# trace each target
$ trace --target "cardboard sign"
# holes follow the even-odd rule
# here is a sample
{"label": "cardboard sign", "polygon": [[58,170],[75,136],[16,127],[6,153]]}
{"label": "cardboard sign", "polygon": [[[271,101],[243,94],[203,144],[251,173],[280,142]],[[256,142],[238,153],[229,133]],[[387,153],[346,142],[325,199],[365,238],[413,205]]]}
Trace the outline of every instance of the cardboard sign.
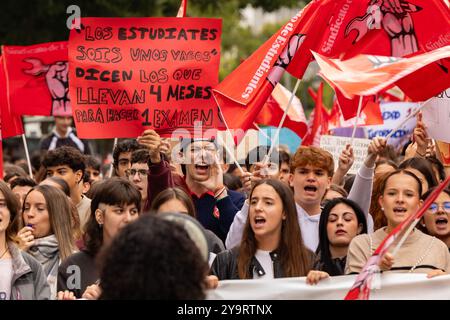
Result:
{"label": "cardboard sign", "polygon": [[204,129],[221,127],[218,110],[212,96],[212,89],[218,82],[218,72],[220,57],[221,20],[201,18],[84,18],[81,30],[72,29],[69,42],[70,80],[70,96],[72,101],[74,118],[79,136],[83,138],[130,138],[138,136],[146,129],[154,129],[162,136],[169,136],[176,129],[192,132],[199,121]]}
{"label": "cardboard sign", "polygon": [[[366,126],[366,128],[369,140],[375,137],[385,137],[411,114],[418,108],[418,104],[414,103],[396,102],[391,103],[381,103],[380,106],[384,122],[382,125]],[[416,117],[412,117],[398,130],[394,134],[388,141],[388,144],[392,145],[397,150],[403,147],[404,144],[407,143],[412,136],[416,123]]]}
{"label": "cardboard sign", "polygon": [[449,126],[450,120],[450,87],[444,91],[427,103],[423,108],[422,115],[423,113],[423,121],[425,125],[427,133],[431,138],[445,142],[450,144],[450,130]]}
{"label": "cardboard sign", "polygon": [[[320,147],[329,152],[333,155],[334,165],[336,170],[338,166],[339,158],[340,154],[347,144],[351,142],[351,138],[347,137],[340,137],[336,136],[322,135],[320,142]],[[372,140],[367,139],[363,139],[355,138],[352,144],[354,156],[354,162],[348,173],[351,174],[356,174],[359,169],[363,164],[365,158],[367,154],[368,147],[371,141]]]}

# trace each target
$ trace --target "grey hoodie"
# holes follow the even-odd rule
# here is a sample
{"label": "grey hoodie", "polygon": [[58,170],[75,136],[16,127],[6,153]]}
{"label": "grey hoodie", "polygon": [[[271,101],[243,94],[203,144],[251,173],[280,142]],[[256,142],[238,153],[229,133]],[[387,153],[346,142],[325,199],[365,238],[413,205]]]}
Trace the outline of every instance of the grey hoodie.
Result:
{"label": "grey hoodie", "polygon": [[39,262],[27,253],[22,251],[12,242],[8,242],[9,251],[12,257],[13,273],[11,288],[11,293],[10,300],[46,300],[50,299],[50,289],[48,283],[47,285],[46,277]]}

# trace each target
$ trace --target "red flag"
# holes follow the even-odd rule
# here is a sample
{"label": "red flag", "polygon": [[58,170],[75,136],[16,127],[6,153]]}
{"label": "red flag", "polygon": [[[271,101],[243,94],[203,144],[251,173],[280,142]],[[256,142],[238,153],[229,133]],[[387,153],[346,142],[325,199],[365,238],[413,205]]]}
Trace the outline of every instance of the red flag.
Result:
{"label": "red flag", "polygon": [[369,299],[371,283],[373,277],[379,270],[379,264],[383,255],[388,251],[394,242],[399,236],[402,233],[407,230],[409,226],[419,221],[425,212],[448,184],[450,181],[450,176],[443,182],[431,193],[417,212],[406,219],[393,230],[381,243],[367,262],[363,269],[356,278],[355,282],[347,294],[344,300],[367,300]]}
{"label": "red flag", "polygon": [[[261,111],[257,116],[255,120],[255,123],[268,126],[278,126],[282,117],[283,117],[284,111],[287,106],[292,93],[280,84],[277,85],[264,105]],[[301,138],[303,138],[307,130],[307,123],[303,108],[300,101],[297,97],[294,97],[287,115],[284,122],[283,127],[288,128],[297,134]]]}
{"label": "red flag", "polygon": [[[362,110],[360,116],[358,120],[357,126],[379,125],[384,123],[383,118],[380,108],[380,103],[375,101],[371,100],[366,103],[366,107]],[[354,126],[355,118],[351,118],[347,120],[345,120],[340,108],[336,99],[333,106],[330,116],[329,123],[329,129],[345,127],[350,127]]]}
{"label": "red flag", "polygon": [[[320,74],[330,83],[341,91],[346,98],[352,99],[356,96],[365,96],[374,95],[395,85],[396,85],[412,99],[416,101],[424,101],[450,87],[450,74],[437,67],[435,62],[444,59],[449,61],[450,53],[450,45],[426,53],[417,55],[407,58],[401,58],[366,55],[359,55],[348,60],[343,61],[338,59],[329,59],[318,54],[314,53],[315,58],[321,68]],[[430,78],[422,78],[424,72],[428,74]],[[407,83],[398,80],[405,79],[407,75]],[[421,73],[416,71],[421,69]]]}
{"label": "red flag", "polygon": [[5,61],[5,69],[8,81],[7,85],[9,90],[10,100],[10,106],[15,114],[22,115],[72,115],[70,101],[68,95],[68,47],[67,42],[52,42],[23,47],[15,46],[3,46],[3,53]]}
{"label": "red flag", "polygon": [[322,55],[329,57],[339,57],[347,59],[359,54],[368,54],[386,56],[403,57],[414,53],[430,51],[450,44],[450,39],[448,35],[450,31],[450,9],[440,0],[362,0],[358,1],[348,0],[338,0],[334,8],[327,28],[322,32],[323,40],[317,52]]}
{"label": "red flag", "polygon": [[1,139],[15,136],[20,135],[24,133],[23,128],[21,117],[11,113],[9,106],[8,99],[6,81],[6,75],[4,71],[4,62],[2,57],[0,57],[0,115],[1,135]]}
{"label": "red flag", "polygon": [[328,133],[328,129],[329,115],[326,109],[323,104],[323,83],[320,84],[316,95],[311,88],[308,88],[308,91],[315,101],[315,107],[310,116],[309,122],[308,131],[306,135],[302,140],[302,145],[308,146],[311,145],[316,146],[320,146],[320,136]]}
{"label": "red flag", "polygon": [[321,1],[313,1],[304,8],[276,33],[220,83],[212,92],[229,128],[246,130],[252,127],[256,117],[265,103],[295,54],[299,52],[306,52],[304,67],[297,70],[298,75],[303,74],[310,59],[309,48],[302,46],[307,34],[314,34],[312,27],[316,28],[314,23],[316,10],[320,5]]}
{"label": "red flag", "polygon": [[[386,56],[402,57],[416,53],[421,53],[433,50],[450,44],[450,10],[441,0],[398,0],[394,1],[388,0],[364,0],[358,1],[344,0],[342,1],[335,1],[336,5],[330,12],[331,18],[323,34],[323,39],[317,51],[322,56],[347,59],[359,54],[368,54]],[[338,95],[339,104],[343,110],[344,119],[348,119],[357,115],[358,97],[355,102]],[[400,82],[407,82],[402,85],[409,93],[410,97],[416,100],[423,100],[423,91],[417,92],[414,88],[406,89],[408,85],[414,86],[414,81],[404,80]],[[431,72],[424,71],[422,79],[434,78],[437,72],[436,68],[448,69],[448,65],[444,66],[440,63],[434,63]],[[435,84],[425,83],[429,88],[423,88],[427,91]],[[366,100],[362,106],[364,110]]]}

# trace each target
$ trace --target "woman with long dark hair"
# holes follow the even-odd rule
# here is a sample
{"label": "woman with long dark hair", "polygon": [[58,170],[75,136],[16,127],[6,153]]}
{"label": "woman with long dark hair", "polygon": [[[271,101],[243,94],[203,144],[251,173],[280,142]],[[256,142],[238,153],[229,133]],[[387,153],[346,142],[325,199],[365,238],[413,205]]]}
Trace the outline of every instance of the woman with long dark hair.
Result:
{"label": "woman with long dark hair", "polygon": [[305,276],[311,268],[314,255],[304,246],[298,221],[296,207],[291,189],[281,181],[270,179],[256,182],[249,196],[249,213],[240,246],[231,249],[218,254],[211,268],[211,272],[221,280],[232,279],[273,278]]}
{"label": "woman with long dark hair", "polygon": [[319,224],[319,245],[316,254],[317,258],[313,270],[308,273],[307,282],[313,284],[324,278],[331,276],[335,276],[344,275],[348,248],[352,239],[356,236],[363,233],[367,233],[367,224],[365,216],[358,204],[351,200],[344,198],[337,198],[329,200],[322,211]]}
{"label": "woman with long dark hair", "polygon": [[[95,261],[98,254],[103,247],[109,245],[120,229],[138,218],[141,207],[141,196],[139,192],[128,180],[118,177],[114,177],[98,183],[95,187],[95,192],[91,204],[91,215],[86,226],[85,241],[86,246],[85,249],[69,257],[60,265],[58,273],[58,290],[60,299],[69,299],[74,297],[79,298],[94,299],[98,297],[100,293],[98,285],[99,273]],[[80,279],[78,288],[71,285],[71,277],[74,271],[74,266],[78,266]],[[66,294],[60,293],[66,290]]]}

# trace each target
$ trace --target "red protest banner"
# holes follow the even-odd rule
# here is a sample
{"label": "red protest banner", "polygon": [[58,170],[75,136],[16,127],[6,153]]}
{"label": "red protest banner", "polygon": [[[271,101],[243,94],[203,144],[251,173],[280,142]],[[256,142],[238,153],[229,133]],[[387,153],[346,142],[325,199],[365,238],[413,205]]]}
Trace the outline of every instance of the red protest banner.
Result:
{"label": "red protest banner", "polygon": [[7,74],[7,83],[10,100],[10,107],[14,114],[21,115],[71,115],[71,110],[70,101],[68,97],[68,81],[67,42],[52,42],[28,46],[3,46],[3,56],[5,60],[5,70]]}
{"label": "red protest banner", "polygon": [[221,128],[222,124],[215,103],[212,98],[212,87],[218,83],[218,72],[220,56],[221,20],[202,18],[84,18],[81,30],[71,30],[69,45],[70,78],[70,93],[78,135],[82,138],[129,138],[138,136],[146,129],[154,129],[162,136],[169,136],[175,130],[191,133],[199,122],[204,129]]}
{"label": "red protest banner", "polygon": [[6,81],[6,75],[4,71],[4,64],[3,57],[0,57],[0,117],[1,139],[15,136],[20,135],[24,133],[23,128],[21,117],[16,115],[12,114],[9,106],[8,99]]}

